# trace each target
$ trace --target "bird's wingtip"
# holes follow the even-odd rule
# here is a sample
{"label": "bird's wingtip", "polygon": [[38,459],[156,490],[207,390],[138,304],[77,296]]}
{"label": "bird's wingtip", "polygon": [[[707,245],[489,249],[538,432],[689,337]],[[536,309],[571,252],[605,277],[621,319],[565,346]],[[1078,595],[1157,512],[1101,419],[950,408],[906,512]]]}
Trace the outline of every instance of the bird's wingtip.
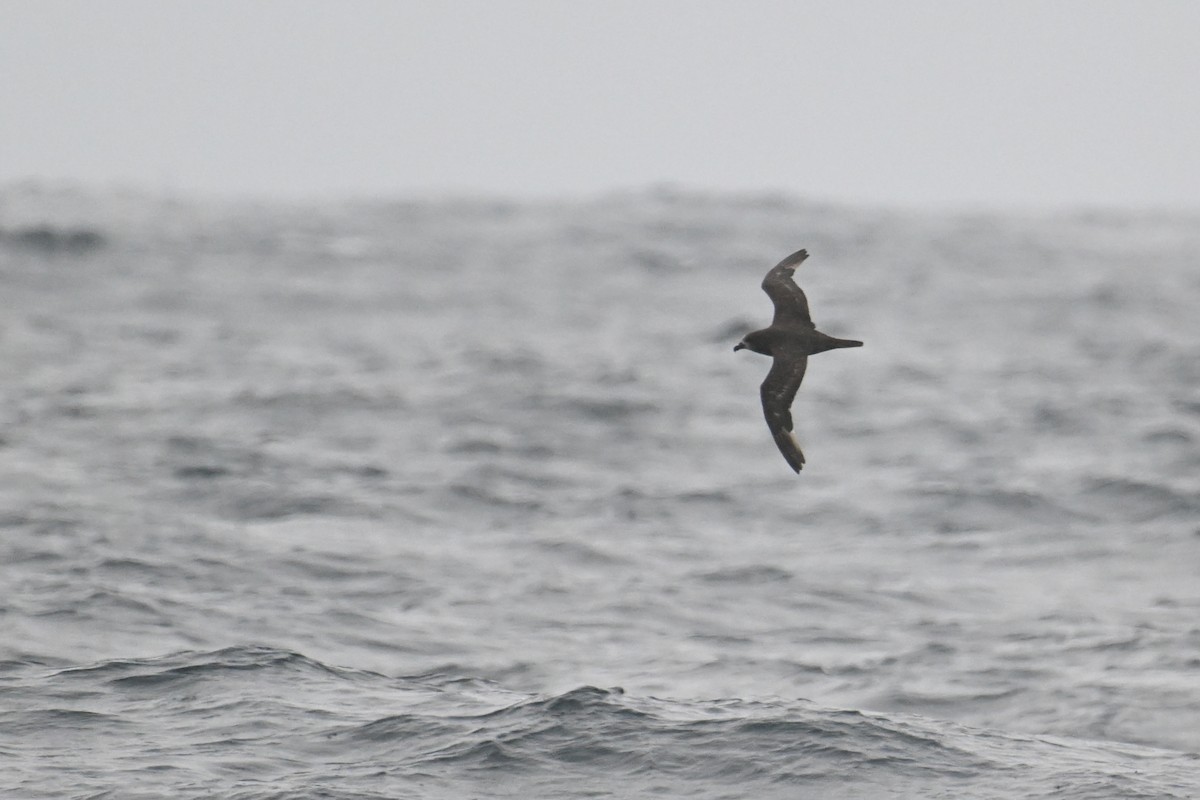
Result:
{"label": "bird's wingtip", "polygon": [[808,250],[803,248],[789,255],[776,265],[776,269],[793,269],[809,257]]}
{"label": "bird's wingtip", "polygon": [[805,462],[805,458],[793,431],[781,429],[775,432],[776,443],[786,462],[793,471],[799,474]]}

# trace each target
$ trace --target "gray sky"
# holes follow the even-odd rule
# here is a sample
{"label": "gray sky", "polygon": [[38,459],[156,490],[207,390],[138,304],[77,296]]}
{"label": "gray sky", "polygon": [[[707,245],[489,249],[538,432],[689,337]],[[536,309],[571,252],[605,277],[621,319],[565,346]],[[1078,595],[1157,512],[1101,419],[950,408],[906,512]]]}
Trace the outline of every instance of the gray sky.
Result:
{"label": "gray sky", "polygon": [[453,191],[526,195],[580,195],[663,182],[702,189],[779,190],[812,199],[928,206],[1200,206],[1200,3],[1192,0],[736,0],[348,0],[0,0],[0,182],[33,178],[129,185],[160,191],[302,196],[342,193],[401,195]]}

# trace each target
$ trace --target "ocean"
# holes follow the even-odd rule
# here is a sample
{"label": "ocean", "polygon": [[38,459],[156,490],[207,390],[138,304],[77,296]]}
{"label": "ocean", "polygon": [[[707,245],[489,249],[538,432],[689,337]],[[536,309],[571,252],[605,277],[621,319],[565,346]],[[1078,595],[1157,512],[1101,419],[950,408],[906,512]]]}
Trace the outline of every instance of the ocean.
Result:
{"label": "ocean", "polygon": [[[662,187],[560,201],[457,198],[280,203],[19,184],[0,188],[0,793],[5,798],[702,798],[1200,798],[1200,215],[1169,211],[941,212],[829,205],[782,194],[714,194]],[[769,360],[731,347],[772,315],[759,281],[774,262],[804,246],[812,255],[797,273],[819,329],[866,345],[812,356],[792,413],[809,463],[795,476],[771,442],[757,397]]]}

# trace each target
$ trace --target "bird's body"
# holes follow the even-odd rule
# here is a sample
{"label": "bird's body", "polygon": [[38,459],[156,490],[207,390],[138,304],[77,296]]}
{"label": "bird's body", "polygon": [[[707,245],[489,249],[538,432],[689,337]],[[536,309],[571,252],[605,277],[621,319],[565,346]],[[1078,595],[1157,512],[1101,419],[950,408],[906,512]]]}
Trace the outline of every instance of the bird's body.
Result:
{"label": "bird's body", "polygon": [[761,286],[775,305],[775,314],[771,325],[767,328],[748,333],[733,350],[747,349],[773,358],[773,363],[760,391],[765,418],[776,443],[788,464],[798,473],[806,461],[793,432],[793,423],[790,408],[805,373],[809,356],[832,349],[863,346],[861,341],[835,338],[816,330],[810,315],[806,296],[792,278],[794,271],[808,256],[807,250],[800,250],[786,258],[768,272]]}

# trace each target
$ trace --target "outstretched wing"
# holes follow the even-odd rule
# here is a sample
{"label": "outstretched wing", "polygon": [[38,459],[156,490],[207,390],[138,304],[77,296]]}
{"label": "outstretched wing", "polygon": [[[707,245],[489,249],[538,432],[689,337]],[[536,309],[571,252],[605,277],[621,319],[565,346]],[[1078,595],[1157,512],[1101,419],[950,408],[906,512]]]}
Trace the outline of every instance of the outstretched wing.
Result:
{"label": "outstretched wing", "polygon": [[804,353],[783,351],[775,354],[772,366],[760,389],[762,405],[767,424],[780,451],[791,468],[798,473],[806,461],[793,432],[793,422],[790,408],[806,371],[807,357]]}
{"label": "outstretched wing", "polygon": [[806,296],[794,281],[792,276],[795,270],[809,255],[804,248],[785,258],[768,272],[762,283],[762,287],[775,305],[775,314],[772,324],[777,326],[816,328],[811,319]]}

